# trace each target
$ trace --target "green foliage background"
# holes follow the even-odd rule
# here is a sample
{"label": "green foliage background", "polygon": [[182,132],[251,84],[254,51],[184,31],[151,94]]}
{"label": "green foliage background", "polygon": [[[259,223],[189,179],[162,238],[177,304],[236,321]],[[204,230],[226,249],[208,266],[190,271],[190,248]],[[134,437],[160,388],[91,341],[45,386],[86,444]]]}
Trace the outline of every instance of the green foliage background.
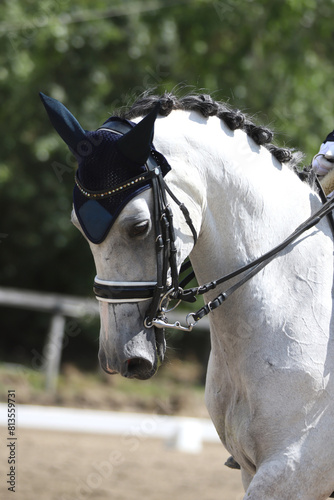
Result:
{"label": "green foliage background", "polygon": [[[215,98],[229,101],[233,105],[251,114],[277,131],[279,143],[305,151],[308,163],[334,124],[333,55],[334,51],[333,0],[170,0],[95,0],[3,0],[0,5],[0,123],[1,133],[0,176],[0,226],[1,286],[5,286],[88,296],[95,268],[88,247],[69,221],[74,165],[73,159],[50,125],[38,97],[39,90],[59,99],[77,116],[84,128],[93,129],[100,125],[114,109],[128,104],[132,97],[151,87],[157,87],[158,91],[169,90],[185,85],[213,93]],[[47,315],[1,308],[1,328],[0,359],[28,361],[32,346],[42,348],[49,319]],[[90,360],[92,341],[96,347],[98,325],[83,328],[79,345],[63,354]]]}

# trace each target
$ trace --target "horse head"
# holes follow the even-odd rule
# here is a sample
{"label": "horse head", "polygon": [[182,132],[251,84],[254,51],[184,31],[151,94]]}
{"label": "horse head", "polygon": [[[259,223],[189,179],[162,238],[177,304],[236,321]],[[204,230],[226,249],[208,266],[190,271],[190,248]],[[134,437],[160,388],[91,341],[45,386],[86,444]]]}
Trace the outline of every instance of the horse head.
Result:
{"label": "horse head", "polygon": [[[164,176],[171,170],[166,158],[152,147],[154,126],[160,106],[155,106],[147,116],[137,123],[115,117],[109,118],[97,131],[85,131],[66,107],[54,99],[41,94],[41,98],[52,124],[75,156],[78,163],[73,198],[72,221],[88,241],[94,258],[97,274],[94,285],[94,291],[100,302],[100,315],[101,323],[99,357],[101,367],[109,374],[119,373],[124,376],[142,379],[150,378],[164,359],[166,347],[163,329],[154,327],[152,321],[185,256],[178,235],[182,227],[182,221],[174,227],[168,209],[165,192],[161,193]],[[163,227],[158,219],[168,218]],[[174,241],[170,242],[171,229],[175,234]]]}

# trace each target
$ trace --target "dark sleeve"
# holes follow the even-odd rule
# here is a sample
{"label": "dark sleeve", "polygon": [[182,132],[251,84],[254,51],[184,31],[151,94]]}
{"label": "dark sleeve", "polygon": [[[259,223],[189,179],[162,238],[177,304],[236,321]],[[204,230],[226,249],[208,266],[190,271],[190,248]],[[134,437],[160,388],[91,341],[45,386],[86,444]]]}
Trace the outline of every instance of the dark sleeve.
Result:
{"label": "dark sleeve", "polygon": [[329,133],[324,142],[324,143],[329,142],[334,142],[334,129],[333,131]]}

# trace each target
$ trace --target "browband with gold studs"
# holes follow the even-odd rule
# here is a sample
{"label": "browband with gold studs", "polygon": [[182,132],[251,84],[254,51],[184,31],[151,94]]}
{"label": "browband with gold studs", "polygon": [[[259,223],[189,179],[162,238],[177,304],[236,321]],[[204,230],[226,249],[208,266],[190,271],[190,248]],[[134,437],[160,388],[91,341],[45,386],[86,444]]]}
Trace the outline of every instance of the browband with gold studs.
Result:
{"label": "browband with gold studs", "polygon": [[104,191],[92,191],[85,188],[84,187],[79,180],[77,172],[76,171],[75,178],[75,182],[78,188],[83,195],[87,197],[94,198],[104,198],[112,196],[120,192],[131,188],[146,181],[152,177],[152,173],[150,171],[139,176],[129,179],[126,183],[117,185],[111,189]]}

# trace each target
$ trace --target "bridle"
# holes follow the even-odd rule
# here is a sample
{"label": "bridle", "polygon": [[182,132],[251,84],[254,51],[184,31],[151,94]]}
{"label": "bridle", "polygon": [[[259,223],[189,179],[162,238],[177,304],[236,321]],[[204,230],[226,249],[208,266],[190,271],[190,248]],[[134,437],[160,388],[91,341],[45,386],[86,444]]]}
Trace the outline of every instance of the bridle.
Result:
{"label": "bridle", "polygon": [[[191,231],[195,244],[197,240],[197,235],[188,210],[176,197],[171,191],[165,182],[159,164],[161,155],[152,149],[145,166],[147,170],[146,174],[131,179],[131,185],[140,185],[150,179],[153,196],[153,211],[154,215],[157,281],[153,282],[142,281],[128,282],[110,281],[95,277],[93,291],[99,301],[111,303],[127,303],[151,300],[150,304],[146,313],[144,323],[145,327],[150,328],[154,326],[161,327],[161,321],[166,320],[164,315],[167,311],[165,306],[171,298],[180,292],[178,283],[179,275],[176,257],[177,253],[175,231],[173,221],[173,213],[167,198],[167,192],[180,209]],[[98,130],[107,130],[113,133],[123,134],[129,131],[131,124],[114,121],[108,121],[108,127],[102,127]],[[97,199],[103,195],[99,192],[89,191],[89,195]],[[77,186],[83,191],[83,187],[76,177]],[[126,189],[130,183],[126,183],[121,189]]]}
{"label": "bridle", "polygon": [[[102,302],[115,303],[128,303],[151,300],[145,315],[144,324],[145,328],[170,328],[190,332],[198,321],[221,305],[239,288],[259,272],[268,264],[283,250],[305,232],[320,222],[323,217],[329,216],[334,208],[334,199],[327,200],[323,199],[324,203],[320,209],[305,221],[281,243],[265,254],[239,269],[220,278],[200,286],[188,289],[183,289],[195,276],[192,270],[179,284],[179,276],[191,266],[189,261],[183,264],[179,272],[176,259],[177,250],[172,208],[167,199],[167,193],[177,205],[182,212],[185,220],[191,231],[195,245],[197,240],[197,234],[186,206],[178,200],[166,184],[159,165],[159,154],[152,149],[146,164],[147,172],[142,180],[131,179],[132,182],[146,182],[150,179],[153,196],[153,211],[154,217],[157,278],[156,282],[127,282],[109,281],[96,277],[93,289],[97,299]],[[195,302],[197,297],[242,274],[240,280],[195,312],[189,313],[186,317],[187,326],[182,326],[180,322],[168,323],[166,314],[177,307],[181,301]],[[130,124],[110,121],[106,130],[119,134],[124,134],[129,130]],[[171,299],[178,301],[175,307],[168,309],[168,304]]]}

